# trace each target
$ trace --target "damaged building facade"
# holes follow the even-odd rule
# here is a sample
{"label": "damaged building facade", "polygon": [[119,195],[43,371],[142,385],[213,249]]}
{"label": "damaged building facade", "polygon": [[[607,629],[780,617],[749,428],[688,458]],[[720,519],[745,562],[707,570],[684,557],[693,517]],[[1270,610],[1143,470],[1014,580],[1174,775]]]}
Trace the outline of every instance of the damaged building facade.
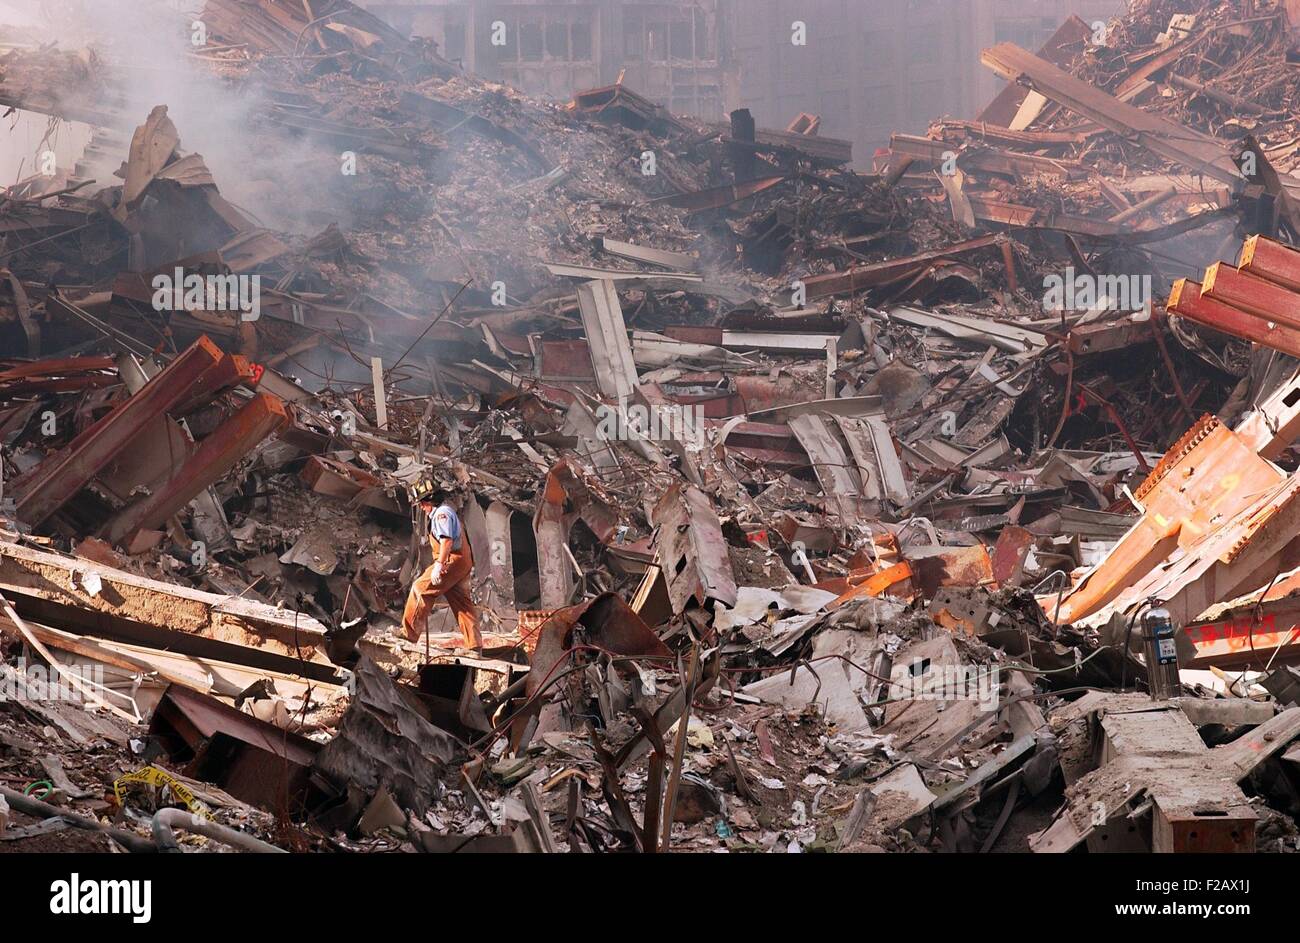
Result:
{"label": "damaged building facade", "polygon": [[[630,87],[676,112],[715,121],[736,108],[749,108],[765,126],[782,126],[801,112],[821,115],[824,134],[854,140],[864,166],[895,130],[921,131],[933,116],[972,114],[1000,88],[999,78],[980,66],[979,53],[985,47],[1008,40],[1036,50],[1072,14],[1090,23],[1106,22],[1124,6],[1117,0],[881,0],[845,3],[840,0],[761,0],[548,2],[536,0],[506,4],[492,0],[367,0],[363,5],[402,31],[435,39],[447,57],[463,63],[469,71],[507,83],[532,94],[568,99],[573,89],[613,84],[621,72]],[[492,45],[493,24],[506,26],[503,46]],[[798,23],[807,42],[794,42]]]}
{"label": "damaged building facade", "polygon": [[[207,0],[188,22],[134,0],[96,22],[99,0],[78,15],[102,34],[64,45],[60,24],[4,25],[0,102],[26,114],[93,127],[90,146],[4,189],[0,231],[0,844],[15,851],[660,853],[665,852],[1300,852],[1300,141],[1296,5],[1265,0],[1138,1],[1105,28],[1078,16],[989,44],[978,57],[994,81],[988,98],[892,132],[870,160],[809,101],[702,113],[600,54],[609,24],[590,30],[592,62],[542,95],[452,58],[453,46],[343,0]],[[470,648],[441,602],[413,642],[401,624],[410,587],[432,563],[423,495],[449,494],[475,562],[465,588],[479,608],[482,648]],[[641,4],[645,55],[691,26],[692,54],[729,66],[712,19],[657,20],[666,4]],[[586,53],[574,4],[548,4],[526,46]]]}
{"label": "damaged building facade", "polygon": [[613,84],[622,73],[627,84],[678,113],[719,121],[737,98],[739,68],[731,48],[730,29],[738,14],[737,0],[630,2],[620,0],[561,2],[554,0],[370,0],[361,4],[402,31],[436,40],[447,58],[462,64],[470,72],[505,83],[530,94],[567,100],[575,89]]}
{"label": "damaged building facade", "polygon": [[[752,0],[734,21],[734,55],[741,65],[739,106],[750,108],[763,124],[776,124],[782,115],[804,112],[821,114],[826,134],[852,139],[859,150],[858,161],[868,167],[874,150],[887,147],[891,132],[902,130],[921,132],[935,116],[972,114],[998,91],[998,79],[978,64],[981,49],[1006,40],[1035,50],[1072,14],[1087,22],[1106,21],[1122,10],[1123,3],[1110,0],[876,0],[865,3],[842,3],[835,0]],[[808,45],[791,43],[791,24],[803,22],[807,25]]]}

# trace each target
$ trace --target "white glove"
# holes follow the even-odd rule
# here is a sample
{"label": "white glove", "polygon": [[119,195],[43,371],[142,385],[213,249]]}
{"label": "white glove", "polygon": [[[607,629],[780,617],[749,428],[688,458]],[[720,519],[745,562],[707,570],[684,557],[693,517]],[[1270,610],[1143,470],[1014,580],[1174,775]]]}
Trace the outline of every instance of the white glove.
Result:
{"label": "white glove", "polygon": [[435,583],[439,582],[442,574],[442,564],[440,561],[433,564],[431,575],[431,582]]}

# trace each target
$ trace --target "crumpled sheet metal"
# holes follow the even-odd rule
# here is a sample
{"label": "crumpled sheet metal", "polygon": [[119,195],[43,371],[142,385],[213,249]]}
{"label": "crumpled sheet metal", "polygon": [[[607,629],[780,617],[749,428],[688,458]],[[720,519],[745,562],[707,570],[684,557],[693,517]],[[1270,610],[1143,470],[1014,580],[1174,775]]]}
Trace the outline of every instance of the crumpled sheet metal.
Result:
{"label": "crumpled sheet metal", "polygon": [[531,697],[559,672],[573,645],[575,629],[582,627],[586,643],[616,655],[671,660],[672,653],[653,631],[623,599],[614,593],[606,593],[584,603],[558,610],[550,615],[540,630],[531,660],[532,669],[526,687],[527,695]]}
{"label": "crumpled sheet metal", "polygon": [[392,681],[371,659],[362,655],[354,669],[356,691],[334,739],[321,748],[313,767],[343,790],[355,786],[371,797],[384,784],[402,807],[422,817],[440,789],[445,768],[456,756],[460,746],[452,735],[428,723],[406,703]]}
{"label": "crumpled sheet metal", "polygon": [[693,486],[673,485],[656,506],[652,517],[656,532],[657,562],[667,580],[669,595],[674,612],[681,613],[692,599],[702,607],[709,598],[730,607],[735,605],[738,590],[726,540],[722,534],[720,521],[707,495]]}

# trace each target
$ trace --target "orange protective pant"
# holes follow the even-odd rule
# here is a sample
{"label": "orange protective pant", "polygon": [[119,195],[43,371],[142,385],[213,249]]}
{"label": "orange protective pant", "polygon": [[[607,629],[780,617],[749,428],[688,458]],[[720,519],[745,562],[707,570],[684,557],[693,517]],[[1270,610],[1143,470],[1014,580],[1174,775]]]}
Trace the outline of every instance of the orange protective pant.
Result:
{"label": "orange protective pant", "polygon": [[407,638],[414,643],[427,629],[427,618],[435,600],[444,597],[455,615],[467,648],[481,648],[482,642],[478,627],[478,612],[471,597],[471,578],[473,562],[469,546],[465,542],[463,551],[450,553],[436,582],[432,578],[432,566],[415,580],[408,596],[403,616],[403,628]]}

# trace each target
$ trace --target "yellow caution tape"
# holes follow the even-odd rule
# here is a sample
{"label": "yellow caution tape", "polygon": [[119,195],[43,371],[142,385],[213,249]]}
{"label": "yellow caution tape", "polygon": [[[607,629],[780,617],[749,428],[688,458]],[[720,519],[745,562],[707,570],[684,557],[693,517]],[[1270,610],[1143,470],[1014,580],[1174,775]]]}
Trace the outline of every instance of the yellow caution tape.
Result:
{"label": "yellow caution tape", "polygon": [[114,793],[118,804],[122,806],[126,785],[137,783],[168,788],[179,801],[183,802],[191,813],[211,819],[210,812],[204,804],[195,798],[192,792],[171,774],[152,765],[148,765],[134,772],[128,773],[114,781]]}

